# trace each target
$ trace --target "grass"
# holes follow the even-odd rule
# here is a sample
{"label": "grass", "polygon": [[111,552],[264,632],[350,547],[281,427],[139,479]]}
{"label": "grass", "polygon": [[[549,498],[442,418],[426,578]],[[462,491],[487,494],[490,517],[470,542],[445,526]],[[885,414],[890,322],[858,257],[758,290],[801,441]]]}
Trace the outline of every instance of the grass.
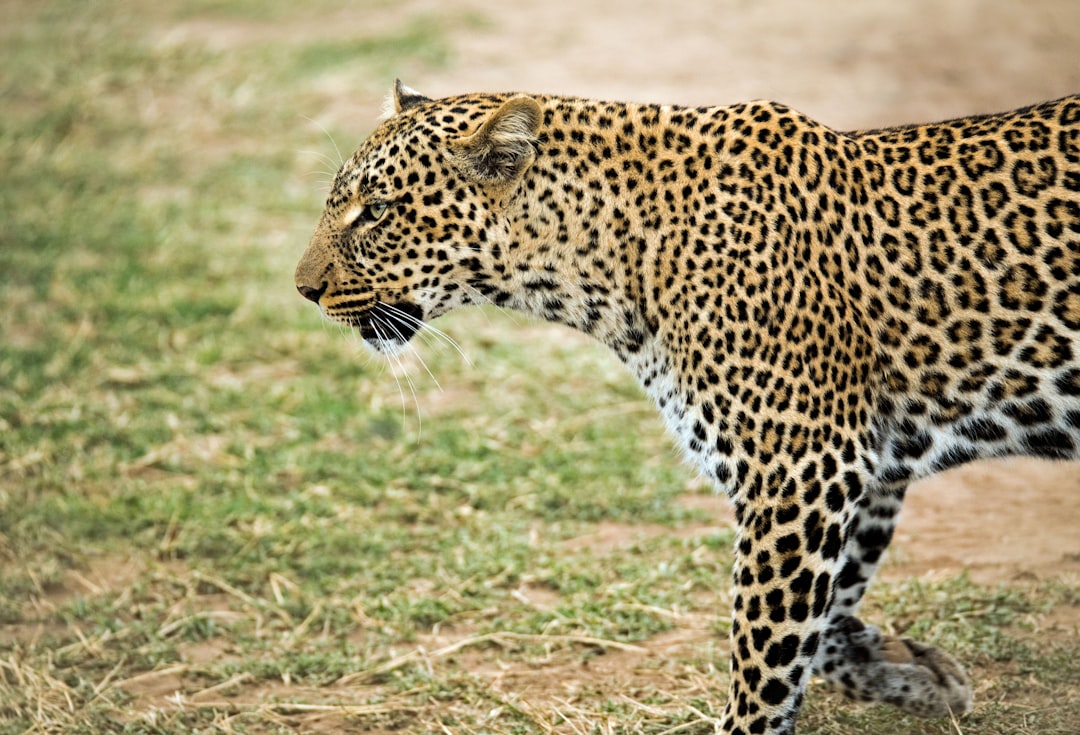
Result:
{"label": "grass", "polygon": [[[406,18],[389,3],[350,4],[320,0],[315,9],[341,21],[324,33],[291,3],[237,0],[149,5],[115,2],[5,4],[0,33],[0,273],[0,733],[582,732],[710,732],[724,702],[730,531],[686,499],[698,492],[637,389],[608,355],[573,334],[480,310],[442,320],[473,363],[438,342],[418,345],[431,372],[411,363],[407,379],[367,356],[354,337],[324,325],[293,291],[290,272],[321,209],[322,183],[339,156],[322,128],[347,149],[360,137],[394,72],[454,64],[452,33],[482,22],[453,12]],[[947,645],[975,665],[983,704],[962,726],[970,732],[1067,732],[1080,717],[1075,639],[1044,641],[1030,631],[1034,619],[1077,604],[1075,586],[990,588],[963,579],[879,588],[876,614],[906,621],[920,637]],[[854,708],[815,689],[802,732],[897,732],[895,712]],[[903,721],[904,732],[953,732],[951,724]]]}

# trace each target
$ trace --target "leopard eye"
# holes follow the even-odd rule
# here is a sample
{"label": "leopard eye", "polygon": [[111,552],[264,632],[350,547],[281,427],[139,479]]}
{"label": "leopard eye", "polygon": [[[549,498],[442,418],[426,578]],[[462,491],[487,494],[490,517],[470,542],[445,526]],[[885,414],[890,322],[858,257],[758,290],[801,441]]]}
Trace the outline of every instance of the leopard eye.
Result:
{"label": "leopard eye", "polygon": [[362,207],[354,217],[347,225],[354,228],[363,225],[373,224],[377,222],[386,214],[389,209],[389,204],[382,202],[370,202]]}
{"label": "leopard eye", "polygon": [[389,204],[382,202],[373,202],[366,205],[361,212],[360,219],[370,223],[377,222],[385,215],[389,208]]}

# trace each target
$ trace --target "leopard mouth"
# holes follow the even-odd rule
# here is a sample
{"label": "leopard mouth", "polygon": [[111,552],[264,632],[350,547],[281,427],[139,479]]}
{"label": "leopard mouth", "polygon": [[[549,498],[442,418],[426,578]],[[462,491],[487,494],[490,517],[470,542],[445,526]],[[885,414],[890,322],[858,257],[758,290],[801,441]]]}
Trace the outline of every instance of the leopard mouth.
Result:
{"label": "leopard mouth", "polygon": [[378,302],[364,315],[355,319],[352,325],[358,328],[364,340],[371,345],[381,350],[387,347],[396,348],[408,343],[423,326],[423,310],[417,305],[407,302],[392,304]]}

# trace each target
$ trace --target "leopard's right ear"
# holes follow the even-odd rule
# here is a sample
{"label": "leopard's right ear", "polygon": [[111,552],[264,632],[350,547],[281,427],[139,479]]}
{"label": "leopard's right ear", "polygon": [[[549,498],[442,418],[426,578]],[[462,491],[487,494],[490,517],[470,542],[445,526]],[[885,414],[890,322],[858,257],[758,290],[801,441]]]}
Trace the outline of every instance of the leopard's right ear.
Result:
{"label": "leopard's right ear", "polygon": [[430,99],[403,84],[400,79],[396,79],[392,94],[394,112],[398,113],[411,108],[431,101]]}

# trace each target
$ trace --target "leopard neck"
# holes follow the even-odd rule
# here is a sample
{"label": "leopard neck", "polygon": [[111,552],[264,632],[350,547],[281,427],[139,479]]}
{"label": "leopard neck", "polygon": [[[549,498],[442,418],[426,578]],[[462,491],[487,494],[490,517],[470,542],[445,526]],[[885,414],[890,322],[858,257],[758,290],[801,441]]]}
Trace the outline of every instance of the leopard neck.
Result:
{"label": "leopard neck", "polygon": [[626,361],[642,351],[657,331],[656,312],[650,304],[653,281],[659,277],[657,254],[661,225],[659,205],[671,197],[670,186],[658,177],[662,127],[673,130],[672,118],[678,108],[607,103],[561,98],[541,98],[545,113],[535,160],[506,204],[509,217],[506,248],[498,265],[504,269],[501,299],[506,305],[549,321],[565,324],[598,338]]}

